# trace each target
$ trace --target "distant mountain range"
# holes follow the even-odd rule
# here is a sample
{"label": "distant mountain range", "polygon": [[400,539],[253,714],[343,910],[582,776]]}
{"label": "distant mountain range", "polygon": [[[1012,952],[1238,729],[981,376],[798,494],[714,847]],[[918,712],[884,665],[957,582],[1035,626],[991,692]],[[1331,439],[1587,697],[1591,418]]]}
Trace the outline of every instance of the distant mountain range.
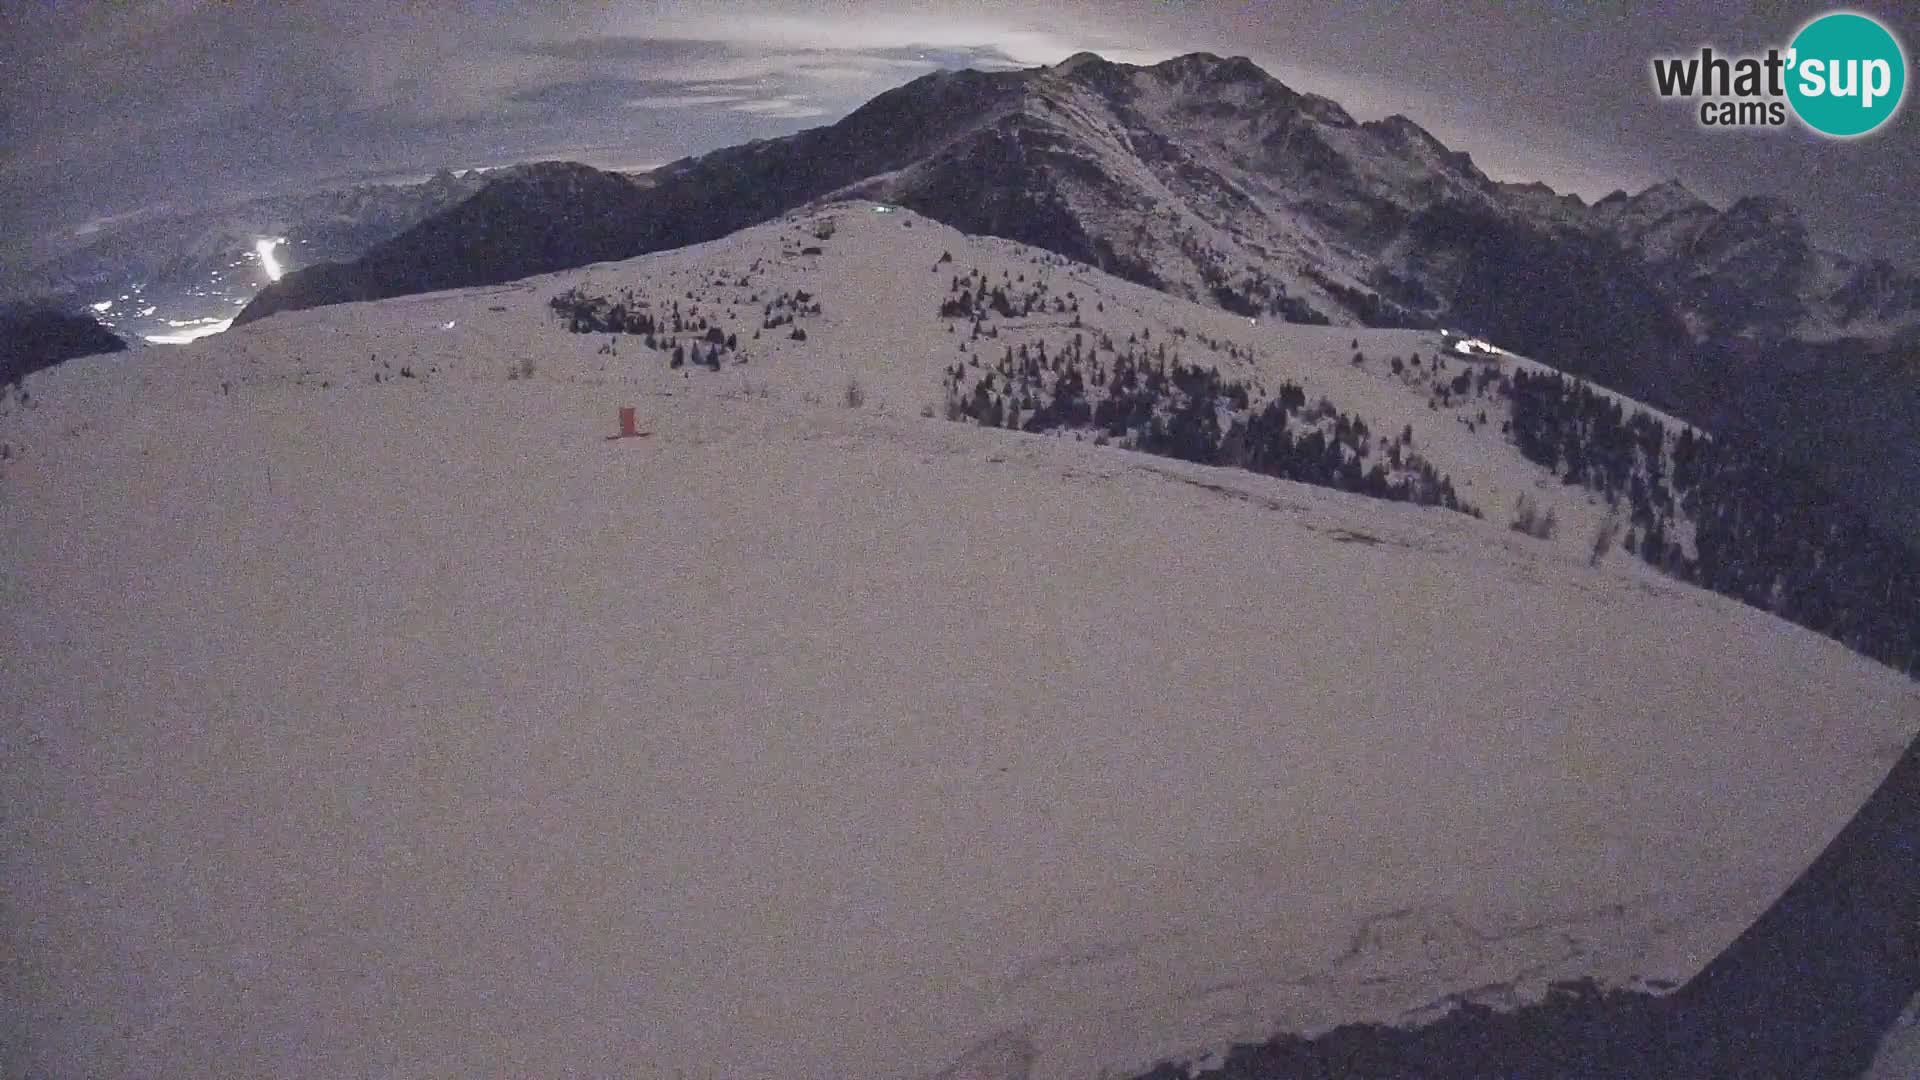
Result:
{"label": "distant mountain range", "polygon": [[[1882,261],[1862,262],[1816,248],[1790,207],[1753,197],[1719,210],[1674,182],[1589,203],[1538,184],[1500,184],[1404,116],[1359,123],[1333,100],[1292,90],[1247,60],[1195,53],[1146,68],[1112,63],[1086,52],[1047,69],[934,73],[881,95],[833,125],[685,159],[638,178],[560,162],[519,168],[347,263],[311,266],[266,289],[239,314],[242,323],[289,309],[491,283],[713,239],[823,198],[864,197],[896,203],[963,230],[1031,243],[1154,287],[1254,317],[1373,326],[1459,326],[1707,424],[1760,427],[1840,486],[1880,493],[1874,509],[1908,537],[1920,536],[1920,502],[1900,493],[1920,489],[1920,427],[1920,392],[1920,277]],[[1856,422],[1870,410],[1894,428]]]}

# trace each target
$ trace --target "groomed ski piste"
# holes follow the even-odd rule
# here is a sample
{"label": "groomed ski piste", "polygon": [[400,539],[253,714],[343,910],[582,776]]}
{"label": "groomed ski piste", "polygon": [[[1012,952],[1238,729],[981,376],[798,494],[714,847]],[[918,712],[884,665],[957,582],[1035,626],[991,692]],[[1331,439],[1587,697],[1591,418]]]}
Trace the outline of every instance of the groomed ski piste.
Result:
{"label": "groomed ski piste", "polygon": [[[914,1077],[967,1068],[1088,1080],[1352,1021],[1419,1023],[1463,999],[1510,1008],[1571,977],[1659,991],[1684,983],[1766,909],[1834,837],[1920,729],[1920,693],[1907,679],[1820,636],[1589,546],[1607,507],[1522,458],[1501,431],[1390,372],[1387,358],[1436,353],[1439,334],[1258,323],[1124,283],[1042,252],[843,202],[696,247],[494,287],[289,313],[185,346],[82,359],[30,377],[0,415],[0,609],[9,1075]],[[1413,445],[1485,519],[1045,435],[946,420],[944,375],[1024,342],[1063,348],[1075,334],[1147,341],[1271,390],[1287,380]],[[715,371],[623,335],[571,333],[549,301],[570,290],[635,296],[736,337]],[[987,337],[937,312],[959,274],[1078,304],[994,322]],[[1559,515],[1552,540],[1515,533],[1506,516],[1523,493]],[[609,439],[625,406],[643,437]]]}

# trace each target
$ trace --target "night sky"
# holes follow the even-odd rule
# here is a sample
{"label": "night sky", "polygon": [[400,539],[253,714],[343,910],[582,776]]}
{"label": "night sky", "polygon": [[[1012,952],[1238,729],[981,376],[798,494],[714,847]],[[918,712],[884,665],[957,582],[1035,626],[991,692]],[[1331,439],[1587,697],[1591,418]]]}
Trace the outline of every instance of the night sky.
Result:
{"label": "night sky", "polygon": [[[415,178],[436,169],[561,157],[628,169],[832,121],[878,92],[939,67],[1036,66],[1086,49],[1140,64],[1195,50],[1247,55],[1291,86],[1332,96],[1362,120],[1404,112],[1499,179],[1540,180],[1590,199],[1674,177],[1721,206],[1746,193],[1779,195],[1797,205],[1821,242],[1853,254],[1880,254],[1920,265],[1920,206],[1914,199],[1920,127],[1910,106],[1877,134],[1850,142],[1827,141],[1800,128],[1704,131],[1686,104],[1657,99],[1647,70],[1651,55],[1695,53],[1705,43],[1736,54],[1785,45],[1804,20],[1831,8],[1801,3],[1729,19],[1725,3],[1671,2],[1658,14],[1599,13],[1522,4],[1296,2],[948,4],[507,3],[502,0],[384,5],[342,0],[62,4],[25,0],[0,6],[0,240],[10,249],[114,215],[371,178]],[[1909,45],[1920,42],[1920,20],[1893,3],[1861,3]]]}

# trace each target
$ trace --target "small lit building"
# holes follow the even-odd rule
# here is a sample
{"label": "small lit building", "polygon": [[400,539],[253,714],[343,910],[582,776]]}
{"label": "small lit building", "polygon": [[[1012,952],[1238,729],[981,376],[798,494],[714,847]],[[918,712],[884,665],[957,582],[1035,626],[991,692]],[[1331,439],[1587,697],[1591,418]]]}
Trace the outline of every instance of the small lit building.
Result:
{"label": "small lit building", "polygon": [[1442,355],[1450,358],[1477,361],[1497,361],[1504,354],[1502,350],[1488,342],[1449,330],[1442,330]]}

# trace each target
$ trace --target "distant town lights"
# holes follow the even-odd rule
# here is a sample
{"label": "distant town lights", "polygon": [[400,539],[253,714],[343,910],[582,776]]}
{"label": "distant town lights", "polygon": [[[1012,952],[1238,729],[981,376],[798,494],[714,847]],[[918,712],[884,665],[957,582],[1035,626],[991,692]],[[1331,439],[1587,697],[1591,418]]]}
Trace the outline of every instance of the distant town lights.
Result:
{"label": "distant town lights", "polygon": [[281,279],[283,271],[277,260],[273,254],[273,250],[280,241],[276,239],[261,239],[256,241],[255,250],[270,281],[277,281]]}

